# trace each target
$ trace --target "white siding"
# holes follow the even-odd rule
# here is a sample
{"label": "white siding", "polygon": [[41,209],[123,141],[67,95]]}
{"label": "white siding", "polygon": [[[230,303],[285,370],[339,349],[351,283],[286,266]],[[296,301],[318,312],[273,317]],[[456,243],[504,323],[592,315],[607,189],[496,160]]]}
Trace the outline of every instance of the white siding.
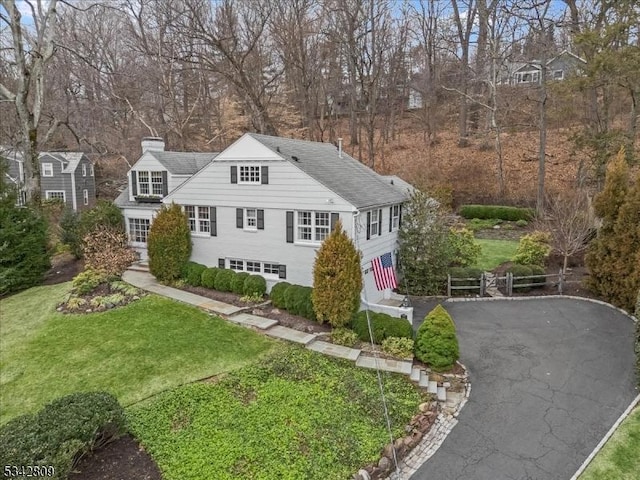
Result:
{"label": "white siding", "polygon": [[249,135],[244,135],[218,155],[215,160],[217,161],[240,160],[246,161],[265,160],[283,160],[280,156]]}

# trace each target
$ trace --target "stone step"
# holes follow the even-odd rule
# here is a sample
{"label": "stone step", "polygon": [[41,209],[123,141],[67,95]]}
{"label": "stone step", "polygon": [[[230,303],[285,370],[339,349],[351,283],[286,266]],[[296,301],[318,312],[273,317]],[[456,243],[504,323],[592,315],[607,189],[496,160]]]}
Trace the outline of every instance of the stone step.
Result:
{"label": "stone step", "polygon": [[424,388],[428,387],[429,383],[429,378],[428,373],[421,369],[420,373],[419,386],[423,388]]}
{"label": "stone step", "polygon": [[135,263],[130,266],[129,266],[128,270],[143,272],[149,272],[149,268],[148,264],[145,264]]}
{"label": "stone step", "polygon": [[348,359],[346,360],[356,361],[362,350],[347,347],[326,342],[319,340],[317,340],[307,345],[306,348],[327,355],[339,358]]}
{"label": "stone step", "polygon": [[278,321],[245,313],[241,313],[228,317],[229,321],[246,326],[254,327],[263,330],[270,328],[278,324]]}
{"label": "stone step", "polygon": [[446,402],[447,398],[447,391],[445,387],[437,387],[437,397],[438,401],[442,402]]}
{"label": "stone step", "polygon": [[418,367],[413,365],[412,370],[410,376],[410,380],[415,382],[419,382],[421,378],[421,374],[422,370]]}
{"label": "stone step", "polygon": [[407,361],[402,361],[390,359],[378,358],[365,355],[360,355],[356,362],[356,366],[365,368],[378,369],[395,373],[400,373],[406,375],[411,375],[412,363]]}
{"label": "stone step", "polygon": [[305,345],[305,346],[310,343],[316,339],[316,334],[309,334],[293,329],[277,325],[265,330],[266,334],[273,337]]}
{"label": "stone step", "polygon": [[437,394],[438,388],[437,382],[435,381],[428,381],[428,383],[427,392],[431,394]]}

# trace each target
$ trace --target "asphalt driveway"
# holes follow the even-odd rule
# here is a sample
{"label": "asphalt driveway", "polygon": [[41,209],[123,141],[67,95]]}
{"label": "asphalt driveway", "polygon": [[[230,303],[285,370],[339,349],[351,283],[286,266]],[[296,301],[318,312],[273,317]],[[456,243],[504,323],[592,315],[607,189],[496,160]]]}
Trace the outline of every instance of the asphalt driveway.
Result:
{"label": "asphalt driveway", "polygon": [[436,480],[569,479],[576,471],[637,394],[633,369],[633,321],[613,309],[581,300],[551,298],[543,300],[444,303],[457,324],[462,362],[469,369],[472,386],[470,399],[459,416],[459,422],[436,453],[410,478]]}

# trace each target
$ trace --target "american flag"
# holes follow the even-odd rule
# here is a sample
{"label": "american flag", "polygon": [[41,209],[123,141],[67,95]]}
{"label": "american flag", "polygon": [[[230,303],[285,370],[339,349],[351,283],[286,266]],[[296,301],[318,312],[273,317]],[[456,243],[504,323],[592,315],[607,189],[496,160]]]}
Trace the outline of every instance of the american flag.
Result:
{"label": "american flag", "polygon": [[389,288],[393,289],[397,287],[397,279],[394,271],[391,253],[389,252],[377,257],[372,260],[372,267],[377,290],[383,290]]}

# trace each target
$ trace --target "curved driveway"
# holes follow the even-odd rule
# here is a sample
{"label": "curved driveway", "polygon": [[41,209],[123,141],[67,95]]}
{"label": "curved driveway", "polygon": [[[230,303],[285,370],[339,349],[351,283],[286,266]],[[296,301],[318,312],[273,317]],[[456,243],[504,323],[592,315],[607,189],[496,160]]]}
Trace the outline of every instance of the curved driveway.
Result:
{"label": "curved driveway", "polygon": [[461,360],[469,369],[472,386],[470,399],[459,416],[459,422],[436,453],[410,478],[436,480],[569,479],[637,394],[634,388],[633,321],[611,308],[579,300],[551,298],[530,300],[444,303],[456,322],[460,344]]}

